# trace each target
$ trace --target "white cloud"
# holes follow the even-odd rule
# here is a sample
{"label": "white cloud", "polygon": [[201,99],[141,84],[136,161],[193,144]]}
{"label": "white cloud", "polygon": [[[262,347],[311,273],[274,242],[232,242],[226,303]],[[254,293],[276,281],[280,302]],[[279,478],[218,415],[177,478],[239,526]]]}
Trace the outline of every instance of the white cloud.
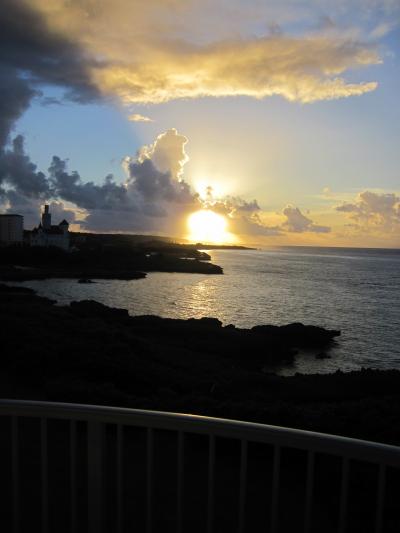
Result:
{"label": "white cloud", "polygon": [[[291,101],[310,102],[359,95],[375,90],[378,83],[374,80],[355,82],[346,81],[345,76],[348,71],[381,63],[378,47],[351,32],[330,31],[292,35],[267,31],[267,22],[274,23],[273,14],[279,6],[265,10],[260,2],[252,2],[255,12],[263,13],[266,31],[264,35],[252,31],[255,20],[250,19],[247,8],[237,4],[174,0],[143,3],[139,0],[116,0],[112,2],[65,2],[61,0],[31,0],[31,4],[44,15],[52,29],[80,46],[91,79],[103,94],[119,97],[124,104],[141,103],[158,103],[181,98],[215,97],[244,95],[257,98],[279,95]],[[211,25],[204,35],[199,20],[223,21],[224,35]],[[283,11],[289,11],[292,5],[285,4]]]}
{"label": "white cloud", "polygon": [[152,121],[154,120],[149,117],[139,114],[131,114],[128,116],[128,120],[134,122],[154,122]]}
{"label": "white cloud", "polygon": [[370,36],[374,39],[379,39],[383,37],[389,33],[394,29],[396,25],[392,22],[383,22],[379,24],[371,31]]}

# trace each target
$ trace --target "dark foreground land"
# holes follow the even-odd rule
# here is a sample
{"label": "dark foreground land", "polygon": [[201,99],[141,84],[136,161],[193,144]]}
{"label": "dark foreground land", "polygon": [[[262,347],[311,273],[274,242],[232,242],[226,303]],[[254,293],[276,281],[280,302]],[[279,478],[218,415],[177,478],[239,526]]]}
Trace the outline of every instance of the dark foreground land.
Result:
{"label": "dark foreground land", "polygon": [[260,326],[245,331],[231,326],[223,327],[217,319],[185,320],[163,319],[153,316],[129,317],[127,310],[113,309],[92,301],[76,302],[64,307],[54,305],[50,300],[39,297],[30,289],[9,287],[2,284],[0,288],[1,358],[1,396],[134,407],[139,408],[186,412],[274,424],[361,438],[400,445],[400,372],[371,370],[325,375],[301,375],[282,377],[265,372],[265,368],[293,359],[297,348],[312,347],[318,351],[326,349],[339,332],[295,324],[282,327]]}
{"label": "dark foreground land", "polygon": [[5,247],[0,249],[0,280],[7,281],[16,281],[39,280],[51,278],[92,279],[122,279],[126,280],[144,278],[147,272],[155,271],[212,274],[222,274],[224,270],[220,266],[210,263],[210,257],[207,253],[198,250],[195,246],[159,241],[149,241],[139,242],[115,235],[105,236],[93,234],[88,237],[72,234],[71,242],[72,250],[68,252],[52,247],[47,248],[23,246]]}
{"label": "dark foreground land", "polygon": [[[344,374],[281,377],[265,373],[264,368],[294,358],[298,347],[313,347],[317,351],[327,349],[340,332],[294,324],[282,327],[260,326],[247,331],[223,325],[216,319],[188,320],[169,320],[152,316],[130,317],[125,310],[113,309],[92,301],[77,302],[61,307],[25,288],[0,285],[1,356],[0,361],[0,397],[86,403],[193,413],[254,421],[400,444],[400,372],[366,370]],[[307,453],[282,448],[279,498],[272,506],[273,448],[249,442],[245,532],[269,531],[272,512],[277,514],[280,533],[303,531]],[[70,444],[70,427],[66,421],[48,420],[48,531],[71,532],[71,505],[75,500],[76,533],[87,531],[87,448],[83,423],[77,424],[76,494],[71,497]],[[42,532],[42,505],[41,434],[39,421],[23,419],[19,422],[20,486],[20,532]],[[123,453],[122,531],[146,531],[147,481],[145,428],[125,428]],[[177,436],[171,432],[154,431],[153,533],[177,532]],[[204,436],[187,434],[185,438],[183,532],[202,533],[207,530],[208,442]],[[216,438],[216,454],[214,532],[223,533],[237,531],[240,467],[240,442]],[[338,532],[341,478],[340,457],[316,456],[311,533]],[[377,468],[353,461],[349,484],[349,533],[369,533],[375,530]],[[12,531],[13,500],[8,482],[12,477],[10,420],[0,418],[0,468],[2,473],[0,525],[2,531]],[[105,438],[107,464],[103,532],[116,532],[117,498],[116,429],[109,426]],[[399,532],[398,499],[399,478],[393,476],[388,480],[384,524],[386,533]]]}

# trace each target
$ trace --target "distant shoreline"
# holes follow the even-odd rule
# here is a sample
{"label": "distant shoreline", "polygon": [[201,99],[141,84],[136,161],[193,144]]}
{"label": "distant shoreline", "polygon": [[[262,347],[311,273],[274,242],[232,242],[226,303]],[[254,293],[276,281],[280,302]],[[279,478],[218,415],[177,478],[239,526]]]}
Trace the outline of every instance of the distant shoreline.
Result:
{"label": "distant shoreline", "polygon": [[201,250],[232,250],[247,251],[245,250],[251,251],[255,251],[260,249],[256,248],[239,245],[210,245],[199,243],[197,243],[194,245],[196,249]]}
{"label": "distant shoreline", "polygon": [[384,252],[395,253],[400,253],[400,248],[369,247],[355,247],[333,246],[321,246],[299,245],[272,245],[267,247],[257,248],[263,251],[267,251],[273,249],[294,249],[299,250],[303,249],[312,250],[318,249],[329,250],[336,250],[347,251],[351,250],[366,251]]}

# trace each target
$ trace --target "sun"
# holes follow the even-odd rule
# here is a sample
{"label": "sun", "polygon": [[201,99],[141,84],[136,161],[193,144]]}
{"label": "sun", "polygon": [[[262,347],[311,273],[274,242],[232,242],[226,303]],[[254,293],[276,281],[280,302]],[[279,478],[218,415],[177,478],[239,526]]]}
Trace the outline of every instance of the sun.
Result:
{"label": "sun", "polygon": [[224,216],[207,209],[203,209],[191,214],[188,218],[187,224],[189,229],[188,239],[192,241],[213,244],[220,244],[234,241],[233,236],[227,231],[228,227],[228,221]]}

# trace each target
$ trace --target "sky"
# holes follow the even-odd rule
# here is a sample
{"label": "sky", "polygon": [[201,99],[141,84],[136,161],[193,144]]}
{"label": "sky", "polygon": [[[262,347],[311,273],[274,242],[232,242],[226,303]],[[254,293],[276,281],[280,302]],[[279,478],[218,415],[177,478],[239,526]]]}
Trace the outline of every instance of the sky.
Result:
{"label": "sky", "polygon": [[261,246],[288,245],[400,247],[400,108],[397,101],[400,93],[400,0],[290,0],[271,1],[247,0],[5,0],[0,22],[0,212],[22,213],[27,229],[37,224],[43,203],[50,203],[54,222],[67,218],[74,230],[160,234],[193,239],[188,223],[192,214],[202,209],[217,214],[227,222],[223,240]]}

